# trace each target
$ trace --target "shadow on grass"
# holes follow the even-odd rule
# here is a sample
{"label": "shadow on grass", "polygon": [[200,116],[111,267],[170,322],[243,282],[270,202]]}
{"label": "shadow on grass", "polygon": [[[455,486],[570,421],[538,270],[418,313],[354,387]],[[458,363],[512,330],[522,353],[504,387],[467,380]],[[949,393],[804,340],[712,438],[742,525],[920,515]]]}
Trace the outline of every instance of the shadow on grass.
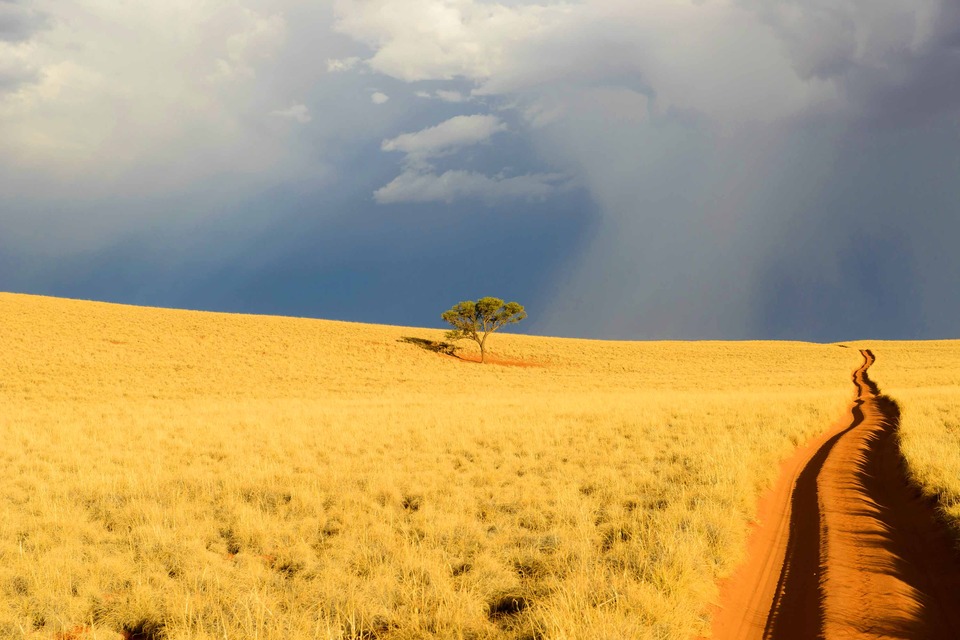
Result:
{"label": "shadow on grass", "polygon": [[[476,353],[457,353],[462,348],[451,343],[407,336],[398,339],[398,342],[411,344],[427,351],[451,357],[464,363],[481,364],[480,356]],[[500,357],[488,352],[485,364],[518,367],[537,367],[544,366],[543,363],[523,361]]]}
{"label": "shadow on grass", "polygon": [[403,343],[412,344],[421,348],[427,351],[452,356],[456,356],[457,346],[447,342],[435,341],[421,338],[411,337],[402,337],[397,341]]}

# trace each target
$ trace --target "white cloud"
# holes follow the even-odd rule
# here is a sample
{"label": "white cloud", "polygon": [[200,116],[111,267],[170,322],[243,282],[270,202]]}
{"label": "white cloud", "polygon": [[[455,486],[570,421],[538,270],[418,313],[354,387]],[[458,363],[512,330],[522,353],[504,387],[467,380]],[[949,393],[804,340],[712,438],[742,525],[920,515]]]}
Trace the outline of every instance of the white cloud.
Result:
{"label": "white cloud", "polygon": [[449,103],[457,104],[470,101],[471,97],[459,91],[451,90],[444,90],[440,89],[432,93],[426,91],[420,90],[414,92],[415,96],[426,99],[434,99]]}
{"label": "white cloud", "polygon": [[403,203],[451,202],[462,199],[478,199],[492,202],[510,199],[543,200],[562,187],[566,177],[559,174],[532,174],[508,177],[504,176],[489,176],[475,172],[456,170],[447,171],[441,174],[409,168],[392,181],[374,193],[375,200],[380,204]]}
{"label": "white cloud", "polygon": [[[362,80],[326,76],[322,62],[345,48],[346,42],[330,43],[306,33],[304,15],[323,19],[325,10],[266,0],[254,12],[232,1],[203,3],[181,0],[130,4],[103,0],[80,0],[68,3],[51,0],[30,2],[49,18],[33,30],[0,24],[0,185],[9,198],[61,199],[65,202],[93,202],[104,194],[118,197],[134,193],[144,198],[186,190],[211,179],[224,183],[243,175],[239,188],[222,190],[237,195],[285,180],[325,181],[333,176],[324,144],[345,132],[365,131],[374,141],[382,137],[382,123],[361,122],[356,107],[339,107],[328,89],[318,89],[323,82],[348,84],[362,90]],[[264,120],[304,122],[312,116],[303,104],[309,94],[311,107],[334,115],[310,128],[310,141],[291,127],[264,126]],[[127,207],[125,215],[131,224],[155,213],[146,213],[146,207]],[[322,61],[317,66],[296,64],[306,58]],[[18,214],[20,227],[28,226],[27,214]]]}
{"label": "white cloud", "polygon": [[345,58],[333,58],[327,60],[327,71],[331,73],[336,73],[348,71],[356,67],[360,61],[360,57],[349,57]]}
{"label": "white cloud", "polygon": [[569,10],[563,5],[548,6],[528,5],[516,7],[475,2],[471,0],[371,0],[363,3],[350,0],[337,0],[336,9],[339,17],[338,30],[377,49],[367,62],[371,69],[408,81],[453,77],[485,78],[509,63],[509,52],[513,45],[534,36]]}
{"label": "white cloud", "polygon": [[507,130],[506,126],[497,116],[485,115],[472,115],[470,116],[456,116],[435,126],[412,133],[406,133],[391,139],[384,140],[381,147],[384,151],[399,151],[405,153],[412,159],[423,159],[443,155],[459,148],[484,142],[497,133]]}
{"label": "white cloud", "polygon": [[[516,6],[492,5],[474,0],[372,0],[363,3],[345,2],[338,3],[338,29],[375,49],[367,64],[371,69],[404,81],[465,79],[476,83],[475,95],[525,95],[532,92],[541,100],[567,88],[620,83],[628,79],[649,84],[663,108],[671,105],[708,112],[739,121],[756,117],[767,118],[800,110],[823,90],[794,74],[769,26],[735,4],[724,2],[693,3],[670,0],[613,0],[603,3],[524,5]],[[435,93],[436,98],[458,100],[455,92]]]}
{"label": "white cloud", "polygon": [[528,124],[535,129],[539,129],[555,122],[561,119],[565,113],[564,107],[551,103],[546,103],[539,101],[534,101],[523,109],[523,115]]}
{"label": "white cloud", "polygon": [[[61,173],[86,173],[96,168],[97,180],[110,180],[142,161],[153,164],[180,163],[180,168],[160,173],[154,180],[159,189],[168,180],[184,178],[196,168],[186,168],[184,152],[210,155],[197,164],[212,169],[232,162],[250,169],[257,161],[249,154],[229,154],[223,150],[250,142],[246,132],[239,132],[241,110],[248,97],[249,83],[236,81],[254,79],[258,67],[277,53],[286,36],[286,21],[280,13],[259,13],[238,7],[184,2],[128,4],[88,0],[76,3],[49,3],[50,26],[19,45],[21,68],[34,69],[36,82],[21,84],[14,93],[0,94],[0,155],[18,164]],[[262,162],[276,162],[266,152],[273,144],[263,144]]]}
{"label": "white cloud", "polygon": [[430,159],[448,155],[464,147],[486,142],[497,133],[507,130],[507,126],[498,117],[490,115],[457,116],[432,127],[384,140],[381,147],[384,151],[399,151],[405,154],[403,170],[399,176],[375,192],[374,199],[381,204],[408,202],[451,202],[458,199],[482,199],[490,202],[508,199],[542,200],[570,181],[564,175],[552,173],[536,173],[514,176],[499,175],[490,176],[474,171],[450,170],[438,174]]}
{"label": "white cloud", "polygon": [[902,64],[950,41],[949,25],[956,21],[953,0],[922,0],[906,5],[894,1],[854,0],[787,2],[776,0],[695,1],[657,0],[611,0],[589,3],[491,4],[477,0],[371,0],[361,3],[342,0],[336,4],[338,30],[374,48],[367,64],[371,69],[404,81],[466,79],[476,84],[475,95],[525,97],[545,101],[572,88],[629,83],[644,83],[660,111],[672,108],[699,112],[718,122],[736,125],[759,121],[772,122],[824,109],[841,110],[850,106],[849,97],[857,97],[856,107],[866,109],[871,92],[861,86],[895,82],[910,69]]}
{"label": "white cloud", "polygon": [[312,120],[312,116],[308,108],[305,105],[297,103],[285,109],[271,111],[270,115],[286,119],[293,120],[302,124],[306,124]]}
{"label": "white cloud", "polygon": [[265,16],[244,8],[240,13],[239,29],[227,37],[224,46],[226,56],[217,59],[215,72],[211,75],[211,79],[228,81],[250,79],[256,76],[255,65],[257,61],[271,57],[283,43],[286,35],[286,22],[283,16],[279,14]]}
{"label": "white cloud", "polygon": [[380,105],[385,103],[389,101],[389,96],[379,91],[375,91],[371,96],[371,102],[375,104]]}
{"label": "white cloud", "polygon": [[437,90],[435,94],[437,98],[445,102],[454,103],[460,103],[466,101],[468,98],[458,91]]}

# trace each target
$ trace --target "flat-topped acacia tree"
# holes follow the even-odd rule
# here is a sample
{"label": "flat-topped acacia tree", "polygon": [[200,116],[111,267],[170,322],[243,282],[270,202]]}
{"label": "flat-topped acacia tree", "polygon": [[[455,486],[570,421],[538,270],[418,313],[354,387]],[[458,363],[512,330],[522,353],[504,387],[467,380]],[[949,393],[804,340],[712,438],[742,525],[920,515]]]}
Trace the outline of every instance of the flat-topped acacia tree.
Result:
{"label": "flat-topped acacia tree", "polygon": [[462,301],[441,315],[442,319],[454,327],[446,335],[448,340],[472,339],[480,346],[481,362],[485,363],[486,351],[486,341],[490,334],[507,324],[517,323],[527,317],[524,307],[516,302],[505,303],[501,298],[485,297],[475,301]]}

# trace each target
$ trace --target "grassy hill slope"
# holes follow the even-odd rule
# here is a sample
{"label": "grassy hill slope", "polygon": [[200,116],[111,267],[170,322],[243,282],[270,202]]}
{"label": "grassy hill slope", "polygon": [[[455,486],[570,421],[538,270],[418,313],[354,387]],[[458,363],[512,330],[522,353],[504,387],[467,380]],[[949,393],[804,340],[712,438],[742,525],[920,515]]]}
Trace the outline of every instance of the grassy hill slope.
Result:
{"label": "grassy hill slope", "polygon": [[425,350],[408,339],[442,340],[442,331],[312,320],[163,310],[0,293],[0,637],[287,638],[685,638],[706,629],[706,606],[716,595],[715,582],[740,560],[756,498],[777,474],[777,463],[798,443],[836,421],[852,394],[850,373],[861,361],[857,350],[801,343],[621,343],[495,334],[489,347],[506,365],[481,365]]}

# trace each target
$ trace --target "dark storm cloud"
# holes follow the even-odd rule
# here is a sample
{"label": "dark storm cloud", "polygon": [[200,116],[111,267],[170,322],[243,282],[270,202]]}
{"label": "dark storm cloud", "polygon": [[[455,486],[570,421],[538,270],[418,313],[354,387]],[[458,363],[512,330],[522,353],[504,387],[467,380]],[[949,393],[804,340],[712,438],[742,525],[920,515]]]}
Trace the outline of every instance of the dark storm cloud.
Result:
{"label": "dark storm cloud", "polygon": [[[46,13],[29,7],[23,2],[16,0],[0,0],[0,42],[15,45],[27,42],[38,32],[48,27],[50,20]],[[40,78],[40,72],[34,65],[15,56],[5,58],[0,57],[0,96],[15,91],[23,85],[37,82]]]}
{"label": "dark storm cloud", "polygon": [[[216,214],[160,223],[155,215],[100,244],[66,251],[63,239],[50,244],[20,235],[11,241],[0,216],[0,289],[130,303],[214,310],[294,315],[421,326],[440,326],[439,312],[460,299],[492,294],[522,301],[532,314],[522,331],[535,330],[551,301],[547,293],[571,256],[578,254],[596,218],[596,210],[584,192],[567,192],[561,200],[525,203],[521,210],[477,202],[377,205],[370,194],[393,174],[392,158],[379,156],[380,139],[343,156],[339,170],[352,178],[335,189],[314,187],[309,182],[285,183],[246,198]],[[487,146],[455,160],[475,172],[490,172],[504,157]],[[532,150],[519,138],[506,145],[508,157],[524,167],[534,161]],[[194,197],[180,197],[139,204],[157,211],[191,208]],[[435,115],[415,114],[413,128],[420,128],[420,119],[447,115],[451,106],[437,101]],[[108,205],[115,211],[101,212],[107,221],[134,202],[119,199]],[[35,236],[44,235],[43,225],[32,229]]]}
{"label": "dark storm cloud", "polygon": [[960,4],[948,1],[912,6],[908,4],[854,0],[795,2],[770,2],[766,0],[744,0],[742,4],[757,13],[782,42],[785,53],[799,77],[832,82],[852,109],[851,118],[863,117],[872,122],[893,126],[911,126],[942,113],[957,110],[960,100]]}
{"label": "dark storm cloud", "polygon": [[50,18],[46,13],[28,7],[26,2],[19,0],[0,0],[0,41],[15,43],[27,41],[37,32],[49,26]]}
{"label": "dark storm cloud", "polygon": [[[767,266],[756,288],[757,333],[783,338],[811,337],[823,340],[843,340],[857,336],[878,338],[957,337],[956,317],[960,314],[960,297],[956,293],[956,283],[960,281],[960,262],[952,245],[960,233],[960,157],[957,132],[949,122],[933,122],[914,131],[886,130],[864,137],[862,131],[825,135],[823,131],[804,132],[809,143],[803,160],[792,162],[770,180],[770,188],[784,195],[782,222],[775,231],[763,262]],[[816,163],[830,168],[817,176]]]}
{"label": "dark storm cloud", "polygon": [[39,78],[39,74],[35,69],[12,68],[5,68],[0,65],[0,94],[13,91],[25,84],[36,82]]}
{"label": "dark storm cloud", "polygon": [[[609,120],[589,112],[569,114],[559,127],[544,129],[545,152],[579,165],[603,213],[601,225],[569,287],[578,296],[556,303],[549,329],[554,332],[649,338],[733,338],[766,337],[837,340],[861,336],[906,338],[956,335],[950,319],[960,313],[960,298],[951,282],[960,281],[960,259],[944,239],[960,236],[960,98],[959,5],[945,4],[925,17],[889,3],[751,3],[775,35],[793,73],[813,87],[833,86],[839,101],[820,91],[811,92],[807,105],[732,121],[710,94],[694,95],[697,101],[672,107],[642,123]],[[650,95],[669,98],[670,83],[652,81]],[[582,309],[608,309],[602,318],[588,318]],[[764,112],[745,100],[744,114]]]}
{"label": "dark storm cloud", "polygon": [[[491,294],[523,301],[533,317],[524,329],[536,328],[550,301],[543,295],[569,255],[575,254],[592,221],[592,208],[583,194],[568,195],[563,203],[537,203],[527,207],[522,216],[478,204],[399,205],[389,212],[368,198],[374,182],[363,182],[365,190],[339,194],[302,192],[288,185],[252,199],[228,217],[208,221],[191,229],[162,234],[134,233],[103,248],[54,261],[0,247],[0,289],[132,303],[213,310],[292,315],[422,326],[439,326],[439,312],[460,299]],[[482,268],[456,268],[464,263],[464,256],[482,256]],[[264,224],[265,211],[270,211],[270,223]]]}
{"label": "dark storm cloud", "polygon": [[916,55],[906,54],[891,61],[881,69],[862,69],[843,84],[850,99],[868,119],[867,124],[874,123],[889,126],[915,126],[945,113],[957,113],[960,102],[960,48],[953,46],[943,46]]}
{"label": "dark storm cloud", "polygon": [[[375,0],[309,6],[289,0],[262,0],[253,11],[237,4],[213,16],[205,3],[172,9],[160,2],[144,4],[152,19],[135,25],[120,4],[103,3],[98,21],[83,21],[70,4],[45,4],[55,36],[23,46],[48,91],[26,91],[2,104],[11,117],[0,125],[0,287],[143,303],[434,325],[436,310],[455,299],[489,293],[518,298],[536,310],[526,328],[557,334],[629,338],[782,338],[925,337],[956,335],[960,257],[952,246],[960,228],[960,3],[944,0],[752,0],[680,3],[670,0],[606,0],[592,3]],[[461,115],[496,119],[495,132],[421,157],[383,142],[430,130]],[[563,189],[501,189],[497,197],[476,197],[497,181],[520,176],[563,176]],[[29,30],[26,5],[2,0],[1,39],[23,42]],[[188,23],[205,36],[196,51],[166,37],[163,25]],[[463,256],[490,256],[483,269],[451,270],[448,265]],[[402,189],[375,200],[377,190],[400,179]],[[458,188],[437,190],[444,175],[462,181]],[[29,81],[21,64],[6,86]],[[118,40],[126,54],[121,65],[109,45]],[[88,43],[82,48],[57,47],[59,40]],[[81,32],[56,31],[69,23]]]}

